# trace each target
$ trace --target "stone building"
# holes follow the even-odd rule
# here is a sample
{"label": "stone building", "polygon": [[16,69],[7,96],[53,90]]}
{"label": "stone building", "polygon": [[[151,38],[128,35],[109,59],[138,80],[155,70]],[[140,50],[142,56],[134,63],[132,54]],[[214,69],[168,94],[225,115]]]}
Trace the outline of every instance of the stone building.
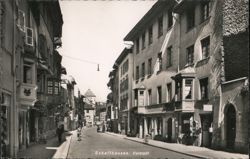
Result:
{"label": "stone building", "polygon": [[[169,141],[174,140],[174,129],[172,120],[174,107],[171,103],[174,93],[174,84],[171,78],[177,71],[178,67],[178,51],[176,45],[178,42],[178,31],[175,26],[176,22],[173,17],[172,10],[177,1],[157,1],[153,6],[126,36],[123,41],[131,41],[134,43],[133,50],[133,57],[134,61],[133,68],[133,101],[132,105],[133,109],[136,109],[136,115],[133,120],[135,127],[135,133],[141,138],[145,137],[145,135],[150,134],[153,139],[157,136],[164,137],[168,134]],[[167,122],[172,124],[167,127]]]}
{"label": "stone building", "polygon": [[202,1],[188,0],[174,1],[169,0],[165,1],[157,1],[153,6],[126,36],[123,41],[132,41],[134,44],[132,51],[133,59],[133,102],[132,106],[136,115],[133,119],[133,123],[138,119],[136,133],[141,138],[148,134],[154,139],[185,144],[242,152],[247,152],[249,112],[249,90],[248,86],[249,44],[248,37],[249,27],[248,16],[249,12],[248,7],[248,1],[240,0],[239,2],[228,0],[220,1],[200,0]]}
{"label": "stone building", "polygon": [[107,123],[108,127],[110,127],[110,131],[117,133],[118,133],[118,102],[119,96],[118,98],[119,76],[119,70],[118,70],[116,65],[113,65],[113,70],[109,73],[109,77],[110,79],[107,85],[110,89],[112,91],[108,96],[108,100],[111,101],[107,103],[107,116],[108,114]]}
{"label": "stone building", "polygon": [[[34,106],[38,99],[37,90],[41,88],[38,84],[39,79],[37,76],[39,70],[45,70],[46,74],[52,74],[56,77],[59,75],[54,71],[60,72],[60,64],[61,56],[56,52],[56,48],[61,45],[60,40],[63,21],[60,8],[58,1],[48,2],[16,0],[11,0],[9,1],[1,1],[0,4],[1,13],[0,18],[1,24],[0,28],[1,32],[1,47],[0,56],[1,61],[0,90],[2,99],[1,110],[1,115],[6,118],[0,124],[5,127],[0,129],[1,134],[6,134],[0,138],[4,140],[1,143],[1,157],[16,157],[17,152],[22,149],[24,149],[32,142],[37,140],[39,133],[38,118],[34,116],[42,110]],[[40,36],[44,34],[43,39],[46,38],[47,44],[42,44]],[[47,91],[46,79],[43,84],[44,91]],[[51,16],[52,9],[54,14]],[[42,53],[48,53],[45,55]]]}
{"label": "stone building", "polygon": [[118,80],[118,95],[117,93],[118,99],[118,126],[119,130],[122,134],[126,134],[131,131],[130,130],[130,111],[132,107],[132,79],[133,73],[133,56],[130,52],[133,50],[125,48],[118,57],[115,62],[115,65],[119,71]]}
{"label": "stone building", "polygon": [[249,103],[249,1],[242,0],[238,1],[224,0],[224,2],[222,10],[223,14],[222,35],[222,48],[221,52],[223,58],[221,80],[221,99],[219,107],[214,111],[214,123],[213,146],[214,148],[225,149],[230,151],[234,151],[246,153],[248,152],[249,140]]}

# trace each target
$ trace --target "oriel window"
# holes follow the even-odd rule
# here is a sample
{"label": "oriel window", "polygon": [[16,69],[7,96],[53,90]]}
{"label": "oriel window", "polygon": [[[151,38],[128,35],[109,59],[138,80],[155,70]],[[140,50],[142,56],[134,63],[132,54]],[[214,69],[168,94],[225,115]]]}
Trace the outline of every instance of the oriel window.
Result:
{"label": "oriel window", "polygon": [[185,99],[192,99],[192,86],[193,80],[191,79],[185,79],[185,83],[184,94]]}

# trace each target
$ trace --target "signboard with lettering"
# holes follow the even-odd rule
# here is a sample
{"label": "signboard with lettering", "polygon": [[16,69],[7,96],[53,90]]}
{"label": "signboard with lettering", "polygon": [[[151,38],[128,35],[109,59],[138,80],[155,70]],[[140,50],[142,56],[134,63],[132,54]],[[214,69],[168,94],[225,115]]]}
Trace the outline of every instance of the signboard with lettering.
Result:
{"label": "signboard with lettering", "polygon": [[212,111],[212,105],[206,104],[203,105],[203,110],[206,111]]}

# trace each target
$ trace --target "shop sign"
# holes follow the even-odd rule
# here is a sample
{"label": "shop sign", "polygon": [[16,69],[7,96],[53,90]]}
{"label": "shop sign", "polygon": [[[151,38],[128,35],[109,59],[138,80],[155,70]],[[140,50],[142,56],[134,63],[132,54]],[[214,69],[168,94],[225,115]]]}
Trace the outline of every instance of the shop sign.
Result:
{"label": "shop sign", "polygon": [[203,106],[203,110],[206,111],[212,111],[212,105],[204,104]]}

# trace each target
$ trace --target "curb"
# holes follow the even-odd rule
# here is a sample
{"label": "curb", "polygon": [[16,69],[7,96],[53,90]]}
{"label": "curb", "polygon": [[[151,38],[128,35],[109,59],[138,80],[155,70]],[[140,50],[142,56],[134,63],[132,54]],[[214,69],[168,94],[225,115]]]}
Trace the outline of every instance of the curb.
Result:
{"label": "curb", "polygon": [[192,154],[178,151],[174,150],[168,148],[155,145],[153,145],[149,143],[144,143],[144,142],[131,139],[125,136],[121,136],[110,133],[104,133],[106,134],[114,136],[123,138],[124,139],[139,143],[140,143],[150,146],[159,148],[167,150],[178,153],[193,157],[204,159],[207,159],[212,157],[207,157],[199,155]]}
{"label": "curb", "polygon": [[54,159],[58,158],[62,159],[66,159],[67,157],[70,145],[73,134],[75,134],[73,132],[73,131],[69,133],[72,133],[72,135],[71,135],[67,137],[66,136],[66,141],[58,148],[56,152],[53,156],[52,158]]}

